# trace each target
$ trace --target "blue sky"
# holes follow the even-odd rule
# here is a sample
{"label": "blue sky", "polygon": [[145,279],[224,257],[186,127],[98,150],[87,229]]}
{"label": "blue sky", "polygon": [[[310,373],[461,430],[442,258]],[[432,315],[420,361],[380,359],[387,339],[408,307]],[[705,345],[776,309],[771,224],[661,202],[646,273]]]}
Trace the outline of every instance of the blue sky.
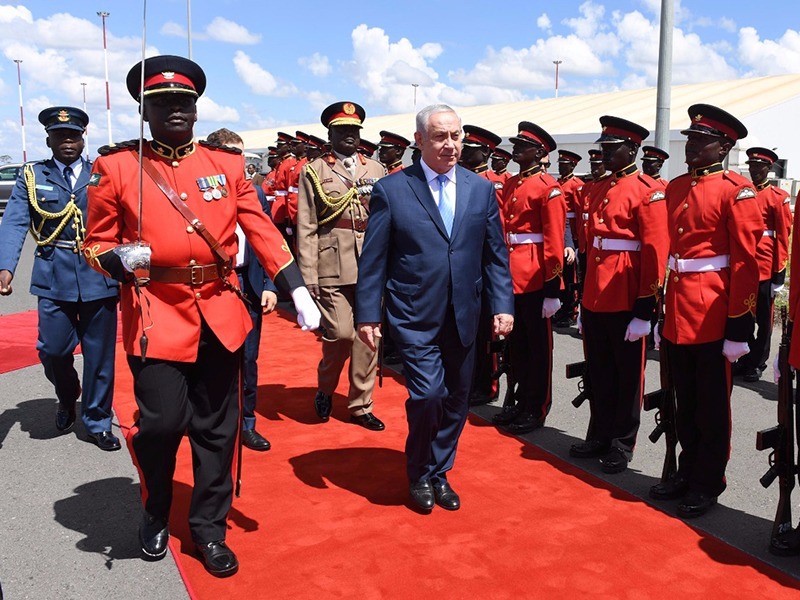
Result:
{"label": "blue sky", "polygon": [[[233,0],[192,0],[192,56],[207,72],[209,86],[199,106],[198,136],[223,126],[240,131],[316,120],[322,108],[334,100],[349,99],[363,104],[369,116],[413,111],[415,82],[418,107],[441,100],[457,107],[553,96],[554,90],[554,60],[559,60],[559,95],[654,86],[656,81],[660,0],[589,0],[478,2],[428,1],[337,3],[308,0],[301,2],[261,2]],[[0,5],[0,123],[0,154],[22,159],[16,60],[21,59],[28,159],[49,156],[36,115],[47,106],[65,104],[83,107],[83,81],[86,85],[87,110],[91,118],[89,147],[94,148],[108,142],[100,9],[111,13],[107,20],[113,139],[118,142],[138,135],[138,112],[123,83],[128,70],[140,58],[143,4],[135,0],[100,0],[77,2],[40,0]],[[795,18],[798,0],[775,0],[767,6],[749,3],[715,0],[676,0],[673,84],[800,72],[800,22]],[[149,0],[147,18],[147,54],[187,54],[187,0]]]}

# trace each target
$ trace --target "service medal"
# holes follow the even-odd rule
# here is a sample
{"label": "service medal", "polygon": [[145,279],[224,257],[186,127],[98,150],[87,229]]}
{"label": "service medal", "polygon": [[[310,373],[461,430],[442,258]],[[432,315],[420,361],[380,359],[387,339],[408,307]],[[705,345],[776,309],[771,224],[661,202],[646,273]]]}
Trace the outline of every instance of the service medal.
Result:
{"label": "service medal", "polygon": [[228,191],[227,189],[223,187],[220,191],[222,197],[227,197],[228,195]]}
{"label": "service medal", "polygon": [[213,198],[212,192],[210,191],[205,191],[203,194],[203,196],[204,200],[210,202]]}
{"label": "service medal", "polygon": [[217,200],[221,198],[222,198],[222,194],[219,189],[215,187],[212,191],[211,194],[213,198]]}

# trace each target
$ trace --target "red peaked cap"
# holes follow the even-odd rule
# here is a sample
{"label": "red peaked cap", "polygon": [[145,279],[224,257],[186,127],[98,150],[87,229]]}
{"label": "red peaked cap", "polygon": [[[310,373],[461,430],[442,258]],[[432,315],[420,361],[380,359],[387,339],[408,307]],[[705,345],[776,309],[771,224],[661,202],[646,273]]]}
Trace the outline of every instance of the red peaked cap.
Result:
{"label": "red peaked cap", "polygon": [[749,159],[747,162],[763,162],[771,164],[777,161],[779,157],[774,151],[761,147],[753,147],[745,151]]}
{"label": "red peaked cap", "polygon": [[729,138],[733,143],[747,136],[748,132],[747,128],[735,117],[722,109],[712,105],[704,104],[696,104],[689,107],[688,112],[691,119],[691,125],[680,133],[685,135],[692,132]]}
{"label": "red peaked cap", "polygon": [[608,115],[599,118],[602,129],[601,135],[596,142],[601,144],[606,143],[616,143],[628,141],[640,146],[642,142],[649,134],[649,130],[637,124],[622,118]]}
{"label": "red peaked cap", "polygon": [[486,147],[493,151],[502,141],[502,138],[492,132],[480,127],[471,125],[464,125],[463,128],[465,135],[462,143],[467,146]]}
{"label": "red peaked cap", "polygon": [[548,153],[553,151],[558,147],[553,138],[542,128],[532,122],[523,121],[518,124],[518,135],[508,138],[513,143],[520,142],[530,144],[538,144],[543,146]]}

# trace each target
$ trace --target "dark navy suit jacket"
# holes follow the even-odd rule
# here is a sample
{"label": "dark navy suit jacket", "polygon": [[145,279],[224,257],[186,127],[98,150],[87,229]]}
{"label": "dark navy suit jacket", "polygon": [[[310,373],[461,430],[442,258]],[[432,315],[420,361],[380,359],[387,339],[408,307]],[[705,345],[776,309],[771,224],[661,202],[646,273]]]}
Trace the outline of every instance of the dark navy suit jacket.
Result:
{"label": "dark navy suit jacket", "polygon": [[[250,244],[245,239],[245,252],[244,256],[247,264],[246,279],[256,296],[254,301],[256,304],[256,308],[260,313],[260,304],[262,292],[266,290],[271,291],[277,294],[278,290],[273,281],[269,278],[264,269],[258,260]],[[264,192],[260,187],[254,185],[258,194],[264,212],[271,218],[271,209]]]}
{"label": "dark navy suit jacket", "polygon": [[513,296],[506,246],[504,242],[494,187],[489,181],[461,167],[456,167],[456,208],[451,236],[448,235],[420,164],[415,165],[379,180],[373,188],[370,203],[370,215],[359,268],[356,307],[357,323],[381,323],[381,299],[385,301],[388,323],[399,344],[430,344],[437,338],[445,321],[448,308],[452,303],[460,341],[464,347],[474,343],[480,314],[482,289],[486,288],[491,314],[513,314]]}

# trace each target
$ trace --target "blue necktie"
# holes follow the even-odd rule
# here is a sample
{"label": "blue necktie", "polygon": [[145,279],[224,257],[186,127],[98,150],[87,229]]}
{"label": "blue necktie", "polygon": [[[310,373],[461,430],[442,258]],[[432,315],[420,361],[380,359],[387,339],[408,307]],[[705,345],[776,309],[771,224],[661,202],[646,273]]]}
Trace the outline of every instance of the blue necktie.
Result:
{"label": "blue necktie", "polygon": [[73,190],[73,186],[72,181],[73,171],[70,166],[66,166],[63,171],[63,175],[68,188],[71,192]]}
{"label": "blue necktie", "polygon": [[447,176],[442,174],[436,177],[440,187],[439,191],[438,206],[448,237],[451,233],[454,217],[454,205],[453,200],[445,190],[445,186],[448,180]]}

